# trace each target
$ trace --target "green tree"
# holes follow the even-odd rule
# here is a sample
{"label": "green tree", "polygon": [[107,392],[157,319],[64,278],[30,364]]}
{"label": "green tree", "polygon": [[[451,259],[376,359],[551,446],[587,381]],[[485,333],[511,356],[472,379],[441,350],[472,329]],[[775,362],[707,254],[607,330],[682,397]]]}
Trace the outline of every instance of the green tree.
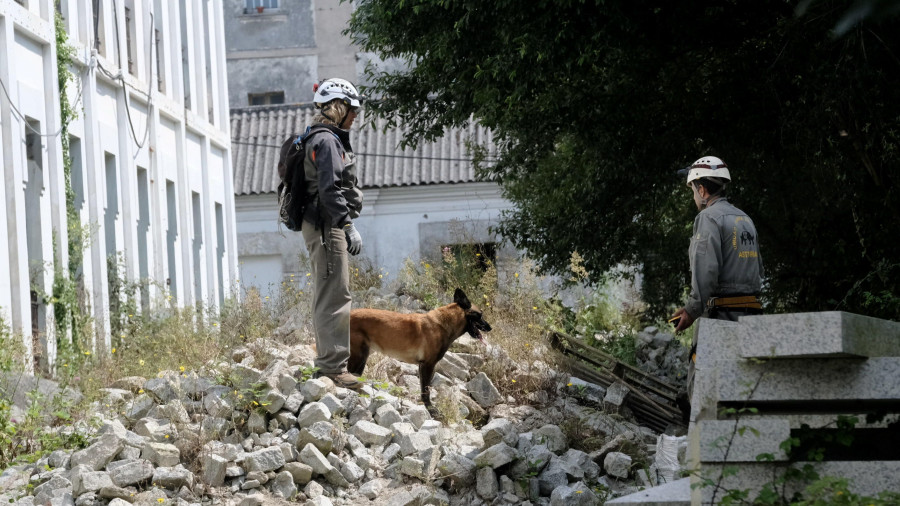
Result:
{"label": "green tree", "polygon": [[683,181],[673,173],[705,153],[720,156],[732,167],[731,201],[749,213],[757,225],[767,273],[766,302],[772,311],[840,309],[900,319],[900,254],[894,246],[900,236],[900,203],[897,198],[900,133],[900,30],[895,18],[874,17],[856,23],[838,38],[833,30],[853,2],[821,0],[803,3],[783,0],[700,0],[689,2],[658,0],[552,0],[536,1],[360,0],[347,32],[367,51],[408,62],[407,69],[388,73],[369,67],[371,110],[407,127],[410,143],[439,136],[447,126],[462,124],[472,116],[493,130],[502,150],[498,160],[480,160],[482,177],[498,181],[517,209],[505,214],[499,230],[517,246],[525,248],[547,272],[565,273],[572,251],[579,251],[594,282],[619,263],[641,266],[644,296],[658,314],[680,299],[689,277],[686,250],[695,209]]}

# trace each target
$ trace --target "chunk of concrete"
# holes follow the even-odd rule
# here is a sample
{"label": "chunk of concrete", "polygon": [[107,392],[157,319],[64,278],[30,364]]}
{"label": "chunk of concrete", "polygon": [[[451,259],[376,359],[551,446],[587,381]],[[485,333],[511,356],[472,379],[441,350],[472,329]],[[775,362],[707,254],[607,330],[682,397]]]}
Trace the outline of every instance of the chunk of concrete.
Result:
{"label": "chunk of concrete", "polygon": [[484,372],[479,372],[477,376],[470,381],[466,385],[471,397],[483,408],[488,408],[500,402],[503,399],[500,393]]}
{"label": "chunk of concrete", "polygon": [[593,492],[584,482],[579,481],[569,486],[567,485],[558,487],[552,491],[550,498],[550,506],[592,506],[598,503],[598,498]]}
{"label": "chunk of concrete", "polygon": [[629,455],[619,452],[611,452],[605,457],[603,466],[608,475],[624,479],[628,477],[631,469],[632,459]]}
{"label": "chunk of concrete", "polygon": [[474,461],[478,467],[490,466],[495,469],[511,462],[516,459],[518,455],[515,449],[502,442],[487,449],[476,456]]}
{"label": "chunk of concrete", "polygon": [[172,444],[162,443],[148,443],[143,446],[142,451],[141,458],[148,460],[157,466],[164,467],[173,467],[180,462],[180,452],[178,448]]}
{"label": "chunk of concrete", "polygon": [[[331,414],[327,407],[323,404],[318,402],[311,402],[303,407],[297,417],[297,425],[302,428],[310,426],[315,423],[321,421],[327,421],[331,419]],[[313,382],[317,380],[309,380]]]}
{"label": "chunk of concrete", "polygon": [[621,381],[617,381],[608,387],[603,400],[604,404],[617,408],[622,406],[630,393],[630,389],[626,384]]}
{"label": "chunk of concrete", "polygon": [[152,478],[154,469],[153,464],[147,460],[141,459],[139,460],[130,460],[109,470],[110,477],[116,487],[126,487],[136,485]]}
{"label": "chunk of concrete", "polygon": [[262,472],[273,471],[284,466],[286,462],[282,450],[278,447],[269,447],[264,449],[253,452],[245,456],[244,461],[244,466],[248,472],[258,471]]}
{"label": "chunk of concrete", "polygon": [[113,460],[125,446],[124,439],[113,433],[106,433],[101,436],[92,444],[86,448],[72,454],[70,464],[71,466],[84,465],[96,471],[105,468],[107,464]]}
{"label": "chunk of concrete", "polygon": [[476,471],[476,492],[481,498],[489,501],[494,499],[499,494],[499,484],[495,471],[490,467],[482,467]]}
{"label": "chunk of concrete", "polygon": [[202,469],[201,476],[202,481],[208,485],[214,487],[222,486],[224,483],[226,471],[229,461],[215,454],[205,454],[200,457]]}
{"label": "chunk of concrete", "polygon": [[351,428],[350,433],[356,437],[362,442],[367,445],[384,445],[390,442],[393,436],[390,429],[371,422],[362,420],[358,422]]}

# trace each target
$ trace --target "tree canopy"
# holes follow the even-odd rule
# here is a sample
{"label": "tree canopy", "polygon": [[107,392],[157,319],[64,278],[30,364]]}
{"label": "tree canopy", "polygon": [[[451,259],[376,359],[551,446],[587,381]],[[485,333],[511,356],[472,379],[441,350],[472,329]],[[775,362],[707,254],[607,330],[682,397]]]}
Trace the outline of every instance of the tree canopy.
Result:
{"label": "tree canopy", "polygon": [[723,157],[732,171],[729,199],[749,214],[756,224],[766,269],[765,302],[770,311],[845,310],[900,320],[900,204],[897,200],[900,151],[900,28],[895,17],[857,20],[837,36],[834,28],[847,18],[852,1],[723,0],[547,0],[528,2],[509,0],[359,0],[348,30],[355,43],[385,58],[402,58],[410,64],[403,71],[383,72],[369,68],[373,111],[404,125],[411,143],[441,135],[445,128],[474,118],[493,130],[502,150],[499,159],[480,163],[482,176],[499,182],[516,209],[505,214],[498,232],[534,257],[546,272],[565,273],[573,251],[578,251],[594,282],[620,263],[641,268],[643,295],[657,316],[681,301],[689,281],[687,249],[695,208],[685,184],[674,172],[705,154]]}

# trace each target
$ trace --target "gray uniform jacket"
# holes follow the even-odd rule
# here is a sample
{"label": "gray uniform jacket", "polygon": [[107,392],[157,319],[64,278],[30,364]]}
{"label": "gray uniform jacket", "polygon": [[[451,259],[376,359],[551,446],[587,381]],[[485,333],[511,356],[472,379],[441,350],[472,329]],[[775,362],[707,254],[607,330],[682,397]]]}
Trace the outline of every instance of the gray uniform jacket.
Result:
{"label": "gray uniform jacket", "polygon": [[304,160],[304,171],[307,184],[307,195],[313,205],[308,206],[304,216],[305,220],[318,225],[321,221],[326,226],[341,228],[359,216],[362,208],[363,195],[357,184],[355,157],[350,148],[348,132],[335,128],[329,128],[334,133],[324,132],[315,134],[306,144],[306,156]]}
{"label": "gray uniform jacket", "polygon": [[757,295],[761,290],[763,267],[756,230],[752,220],[742,211],[731,204],[724,198],[718,198],[696,216],[689,249],[690,265],[692,275],[691,292],[685,310],[694,318],[700,317],[705,311],[707,302],[711,296]]}

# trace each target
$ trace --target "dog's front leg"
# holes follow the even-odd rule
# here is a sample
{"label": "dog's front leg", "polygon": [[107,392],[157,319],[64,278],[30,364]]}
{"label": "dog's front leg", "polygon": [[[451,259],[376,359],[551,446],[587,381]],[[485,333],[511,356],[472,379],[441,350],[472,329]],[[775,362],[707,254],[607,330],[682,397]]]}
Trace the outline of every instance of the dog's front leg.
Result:
{"label": "dog's front leg", "polygon": [[434,375],[435,363],[419,362],[419,375],[421,390],[421,398],[423,403],[426,407],[431,406],[430,395],[430,385]]}

